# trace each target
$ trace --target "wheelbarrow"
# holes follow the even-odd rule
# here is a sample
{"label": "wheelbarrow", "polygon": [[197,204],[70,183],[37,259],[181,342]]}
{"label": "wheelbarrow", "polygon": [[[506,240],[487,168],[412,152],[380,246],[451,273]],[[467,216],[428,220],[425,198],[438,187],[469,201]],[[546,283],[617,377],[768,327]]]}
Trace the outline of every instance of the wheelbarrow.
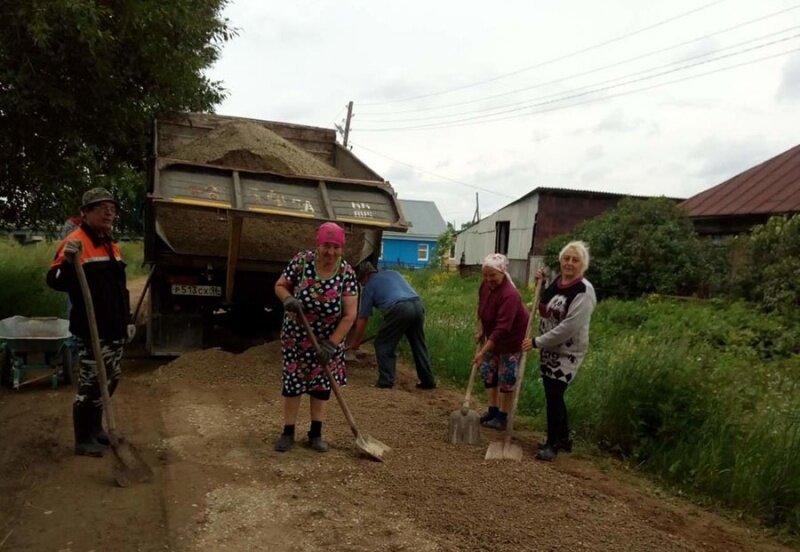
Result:
{"label": "wheelbarrow", "polygon": [[[61,383],[68,385],[72,383],[75,348],[74,339],[69,330],[69,321],[53,317],[35,317],[13,316],[0,321],[0,382],[15,389],[40,380],[49,379],[54,390]],[[25,372],[47,370],[47,374],[29,379],[24,378]]]}

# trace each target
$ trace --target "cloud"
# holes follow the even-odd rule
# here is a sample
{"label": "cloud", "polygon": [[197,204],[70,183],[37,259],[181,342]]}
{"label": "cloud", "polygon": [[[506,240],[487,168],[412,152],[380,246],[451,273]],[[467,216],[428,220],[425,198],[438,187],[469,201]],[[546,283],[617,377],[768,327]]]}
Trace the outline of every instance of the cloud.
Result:
{"label": "cloud", "polygon": [[645,130],[652,134],[658,131],[658,125],[649,122],[642,118],[632,118],[626,115],[625,111],[621,108],[617,108],[612,111],[592,129],[596,132],[634,132],[640,130]]}
{"label": "cloud", "polygon": [[582,158],[586,161],[595,161],[605,156],[605,151],[604,147],[600,144],[596,144],[586,149]]}
{"label": "cloud", "polygon": [[800,55],[790,56],[784,65],[782,79],[777,92],[777,99],[780,101],[796,101],[800,99]]}
{"label": "cloud", "polygon": [[760,136],[754,136],[746,139],[735,141],[723,141],[713,137],[700,142],[690,150],[688,158],[695,161],[696,165],[690,172],[693,176],[700,178],[706,183],[704,189],[721,183],[759,163],[764,161],[777,153],[770,150],[766,140]]}
{"label": "cloud", "polygon": [[403,180],[415,180],[419,178],[417,172],[412,168],[406,165],[392,164],[383,177],[392,182]]}

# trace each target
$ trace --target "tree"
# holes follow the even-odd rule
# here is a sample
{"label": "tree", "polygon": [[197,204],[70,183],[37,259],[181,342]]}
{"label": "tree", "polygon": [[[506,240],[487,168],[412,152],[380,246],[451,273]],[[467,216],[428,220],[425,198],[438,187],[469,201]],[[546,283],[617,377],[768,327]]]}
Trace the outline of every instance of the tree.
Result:
{"label": "tree", "polygon": [[221,83],[210,81],[203,73],[218,57],[222,44],[235,34],[220,12],[229,0],[6,0],[0,10],[0,157],[0,222],[9,225],[56,225],[77,208],[82,191],[99,183],[111,184],[125,197],[135,196],[142,184],[152,120],[160,112],[176,110],[208,111],[224,97]]}
{"label": "tree", "polygon": [[450,256],[451,250],[455,244],[456,234],[452,223],[448,222],[446,230],[437,239],[436,252],[437,262],[440,267],[444,267],[447,260]]}
{"label": "tree", "polygon": [[703,278],[702,247],[685,212],[672,200],[665,198],[642,199],[624,198],[615,208],[587,221],[572,234],[555,238],[546,244],[546,263],[557,268],[559,250],[571,239],[582,239],[590,245],[591,262],[587,276],[603,294],[629,297],[651,292],[670,294],[695,291]]}

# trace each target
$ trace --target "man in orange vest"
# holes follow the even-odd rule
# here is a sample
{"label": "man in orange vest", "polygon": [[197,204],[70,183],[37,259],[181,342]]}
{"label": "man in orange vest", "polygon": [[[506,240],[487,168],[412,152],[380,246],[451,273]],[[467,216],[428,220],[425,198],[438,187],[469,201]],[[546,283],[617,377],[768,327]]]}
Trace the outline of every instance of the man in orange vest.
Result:
{"label": "man in orange vest", "polygon": [[[135,327],[131,322],[129,296],[126,284],[125,266],[118,247],[110,236],[119,205],[111,193],[102,188],[93,188],[84,193],[81,208],[81,224],[66,237],[59,247],[47,275],[47,284],[54,289],[68,293],[73,307],[70,313],[70,330],[77,340],[80,362],[78,389],[73,405],[73,424],[75,436],[75,455],[101,457],[109,445],[108,436],[102,428],[103,407],[85,306],[74,267],[65,257],[70,254],[76,254],[76,262],[82,262],[95,310],[102,354],[109,381],[109,393],[113,394],[120,380],[123,345],[135,336]],[[77,254],[80,245],[79,259]]]}

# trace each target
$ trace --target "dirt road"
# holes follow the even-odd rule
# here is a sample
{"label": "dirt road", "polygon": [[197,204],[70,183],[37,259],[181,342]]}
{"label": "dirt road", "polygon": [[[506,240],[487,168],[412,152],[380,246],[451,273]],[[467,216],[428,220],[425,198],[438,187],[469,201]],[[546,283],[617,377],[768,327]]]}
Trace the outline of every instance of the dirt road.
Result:
{"label": "dirt road", "polygon": [[[454,390],[417,391],[407,370],[394,390],[375,389],[373,360],[351,365],[347,394],[356,417],[369,433],[393,447],[384,465],[355,457],[352,437],[334,401],[325,430],[332,451],[323,455],[300,446],[285,454],[273,453],[271,443],[281,429],[279,390],[280,356],[277,344],[267,344],[236,355],[215,350],[188,354],[167,365],[142,359],[126,361],[126,376],[117,396],[120,426],[157,470],[155,482],[123,490],[112,486],[110,459],[79,458],[71,455],[70,389],[51,390],[44,386],[0,391],[0,550],[39,551],[224,551],[411,550],[430,551],[613,550],[672,551],[770,551],[787,550],[756,531],[677,500],[665,498],[640,480],[613,472],[604,473],[579,455],[563,456],[550,466],[533,461],[531,454],[539,435],[523,433],[521,440],[527,454],[521,463],[483,461],[485,446],[494,435],[486,430],[482,447],[450,446],[444,442],[449,415],[461,400]],[[306,402],[297,428],[302,438],[309,421]]]}

